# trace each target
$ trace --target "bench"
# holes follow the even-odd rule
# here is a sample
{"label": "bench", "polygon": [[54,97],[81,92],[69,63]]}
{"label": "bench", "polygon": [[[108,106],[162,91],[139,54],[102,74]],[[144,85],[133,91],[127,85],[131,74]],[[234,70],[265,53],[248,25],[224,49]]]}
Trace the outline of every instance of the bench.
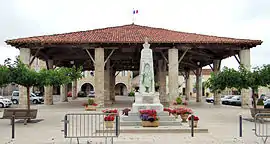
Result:
{"label": "bench", "polygon": [[[259,113],[268,114],[270,114],[270,109],[269,108],[259,109],[250,108],[250,111],[253,118],[255,118],[255,115]],[[259,117],[270,118],[270,116],[268,115],[266,116],[261,116]]]}
{"label": "bench", "polygon": [[1,119],[8,119],[12,120],[13,116],[15,120],[16,119],[23,119],[24,121],[25,126],[27,122],[30,119],[36,119],[37,113],[37,109],[30,109],[30,114],[29,111],[27,109],[15,108],[11,109],[4,109],[3,115],[2,118],[0,118]]}

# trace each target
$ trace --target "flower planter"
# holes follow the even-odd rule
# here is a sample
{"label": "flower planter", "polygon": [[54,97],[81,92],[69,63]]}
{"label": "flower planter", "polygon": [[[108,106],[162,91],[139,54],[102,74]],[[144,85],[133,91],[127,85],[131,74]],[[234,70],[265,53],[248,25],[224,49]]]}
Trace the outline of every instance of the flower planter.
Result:
{"label": "flower planter", "polygon": [[[194,127],[197,127],[198,123],[199,122],[194,120]],[[191,120],[189,120],[189,125],[191,128]]]}
{"label": "flower planter", "polygon": [[141,123],[143,127],[158,127],[159,125],[159,121],[152,121],[154,122],[146,121],[142,121]]}
{"label": "flower planter", "polygon": [[88,111],[96,111],[96,106],[93,106],[89,105],[85,107],[85,110]]}
{"label": "flower planter", "polygon": [[259,109],[264,109],[264,105],[257,105],[256,107]]}
{"label": "flower planter", "polygon": [[105,121],[105,127],[108,128],[113,128],[113,121]]}
{"label": "flower planter", "polygon": [[178,117],[178,115],[177,114],[173,114],[173,115],[175,118],[176,120]]}
{"label": "flower planter", "polygon": [[182,122],[187,122],[187,117],[188,119],[189,114],[181,114],[180,117],[181,115]]}

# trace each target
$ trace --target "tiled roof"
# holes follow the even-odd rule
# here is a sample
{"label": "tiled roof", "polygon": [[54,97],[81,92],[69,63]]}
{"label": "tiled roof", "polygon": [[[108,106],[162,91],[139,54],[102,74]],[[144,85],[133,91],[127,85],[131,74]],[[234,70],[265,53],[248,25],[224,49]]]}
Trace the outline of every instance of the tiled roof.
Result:
{"label": "tiled roof", "polygon": [[60,34],[39,36],[24,38],[20,38],[6,41],[7,44],[32,43],[47,43],[64,44],[75,43],[73,44],[84,43],[143,43],[145,38],[148,37],[150,43],[216,43],[239,44],[253,44],[257,45],[262,43],[262,41],[258,40],[238,39],[213,36],[204,35],[192,33],[181,32],[175,31],[159,28],[155,28],[146,26],[143,26],[132,24],[126,25],[92,30],[75,32]]}

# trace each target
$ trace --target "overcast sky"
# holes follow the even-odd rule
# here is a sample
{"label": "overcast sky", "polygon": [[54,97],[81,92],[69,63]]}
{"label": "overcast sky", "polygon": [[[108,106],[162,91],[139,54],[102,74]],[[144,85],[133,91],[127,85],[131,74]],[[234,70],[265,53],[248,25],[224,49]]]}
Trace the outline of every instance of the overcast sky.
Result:
{"label": "overcast sky", "polygon": [[[12,47],[6,45],[4,41],[8,39],[22,37],[60,33],[84,30],[129,24],[132,24],[132,15],[133,8],[140,12],[136,15],[135,24],[164,28],[180,31],[205,34],[230,37],[255,39],[264,40],[263,44],[252,49],[251,52],[251,62],[252,66],[256,66],[264,64],[269,64],[270,48],[270,0],[179,0],[94,0],[18,0],[0,0],[0,63],[3,63],[4,59],[18,55],[19,51]],[[222,61],[222,66],[239,67],[237,62],[233,57]]]}

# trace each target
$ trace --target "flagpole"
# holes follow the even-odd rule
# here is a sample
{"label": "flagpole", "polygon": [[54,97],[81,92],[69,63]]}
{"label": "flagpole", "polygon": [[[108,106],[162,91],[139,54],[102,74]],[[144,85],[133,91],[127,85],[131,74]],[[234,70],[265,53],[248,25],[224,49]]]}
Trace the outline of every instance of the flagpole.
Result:
{"label": "flagpole", "polygon": [[133,13],[132,20],[132,24],[134,24],[135,20],[135,9],[133,7]]}

